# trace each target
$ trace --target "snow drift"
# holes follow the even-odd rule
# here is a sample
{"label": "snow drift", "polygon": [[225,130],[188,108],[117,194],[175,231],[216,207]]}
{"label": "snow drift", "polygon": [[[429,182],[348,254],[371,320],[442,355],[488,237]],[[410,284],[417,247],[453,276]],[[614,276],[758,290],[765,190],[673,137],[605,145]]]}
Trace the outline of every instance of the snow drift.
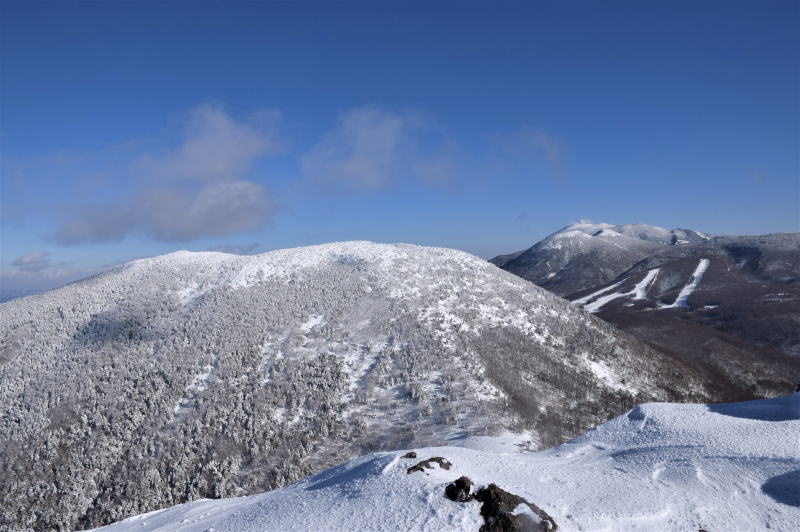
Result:
{"label": "snow drift", "polygon": [[[384,530],[478,530],[483,522],[477,501],[458,503],[445,498],[445,486],[463,475],[479,486],[493,483],[536,504],[554,519],[560,530],[634,530],[658,532],[692,530],[799,530],[800,520],[800,393],[779,398],[741,403],[707,405],[655,403],[643,404],[561,446],[542,452],[498,452],[490,447],[493,440],[481,440],[484,450],[453,447],[415,449],[417,458],[404,458],[404,451],[367,455],[272,492],[247,497],[199,501],[134,517],[102,529],[109,532],[138,531],[189,531]],[[447,470],[435,468],[409,474],[406,467],[430,456],[442,456],[453,465]]]}

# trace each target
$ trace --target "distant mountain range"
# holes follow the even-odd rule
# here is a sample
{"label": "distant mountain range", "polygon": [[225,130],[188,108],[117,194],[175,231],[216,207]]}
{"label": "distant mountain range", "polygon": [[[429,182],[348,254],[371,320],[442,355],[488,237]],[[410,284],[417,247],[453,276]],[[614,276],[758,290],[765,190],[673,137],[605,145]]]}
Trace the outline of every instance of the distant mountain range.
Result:
{"label": "distant mountain range", "polygon": [[[254,493],[278,487],[357,455],[376,450],[456,442],[468,436],[515,432],[533,449],[556,445],[640,402],[657,400],[706,401],[724,399],[715,377],[691,368],[675,367],[674,361],[559,297],[471,255],[448,249],[352,242],[271,252],[256,256],[181,252],[130,263],[66,287],[0,304],[0,507],[0,528],[68,529],[91,527],[189,500]],[[771,395],[786,386],[782,373],[768,371],[758,384],[745,374],[725,392],[737,396]]]}
{"label": "distant mountain range", "polygon": [[784,367],[788,378],[800,380],[796,363],[800,354],[800,233],[785,233],[757,236],[713,236],[687,229],[670,230],[638,224],[618,226],[582,223],[567,226],[526,250],[492,259],[496,265],[559,294],[662,351],[693,365],[703,365],[710,372],[726,373],[736,366],[758,377],[760,367],[766,364]]}

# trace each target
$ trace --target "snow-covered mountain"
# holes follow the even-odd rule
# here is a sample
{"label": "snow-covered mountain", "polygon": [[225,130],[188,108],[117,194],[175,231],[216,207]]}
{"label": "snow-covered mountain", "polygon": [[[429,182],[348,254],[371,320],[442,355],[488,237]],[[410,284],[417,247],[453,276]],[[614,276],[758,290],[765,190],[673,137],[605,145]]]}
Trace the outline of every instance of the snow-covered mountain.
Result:
{"label": "snow-covered mountain", "polygon": [[[475,443],[479,449],[444,447],[415,449],[416,458],[406,457],[406,451],[374,453],[348,462],[281,489],[248,497],[199,501],[131,518],[102,529],[109,532],[146,531],[192,532],[196,531],[383,530],[479,530],[489,517],[514,519],[527,530],[543,530],[541,513],[548,515],[560,530],[716,531],[799,530],[800,522],[800,393],[778,398],[744,403],[706,405],[651,403],[637,407],[575,439],[548,451],[530,452],[491,445],[505,440],[487,438]],[[467,489],[478,498],[461,502],[446,497],[447,486],[464,475],[474,484]],[[506,508],[487,505],[484,488],[491,484],[532,504],[509,497],[499,498]],[[407,473],[409,467],[431,457],[442,457],[447,470],[435,463],[421,471]]]}
{"label": "snow-covered mountain", "polygon": [[576,306],[472,255],[447,249],[351,242],[272,252],[256,256],[182,252],[133,262],[75,284],[0,305],[0,528],[67,529],[96,526],[136,514],[204,497],[225,497],[269,490],[366,452],[412,446],[449,444],[470,436],[513,432],[535,449],[558,444],[640,402],[659,400],[710,400],[718,398],[713,379],[642,344]]}
{"label": "snow-covered mountain", "polygon": [[610,281],[645,258],[661,251],[666,247],[675,247],[706,241],[710,235],[687,229],[677,229],[669,230],[659,227],[642,224],[614,225],[606,223],[594,224],[584,221],[568,225],[537,243],[529,249],[493,258],[491,262],[502,268],[563,296],[576,291]]}
{"label": "snow-covered mountain", "polygon": [[[633,335],[693,365],[705,365],[710,372],[727,373],[731,367],[754,368],[765,364],[782,368],[792,380],[800,376],[800,307],[800,233],[786,233],[758,236],[710,236],[691,230],[668,230],[647,226],[610,226],[606,224],[573,224],[549,237],[524,252],[492,259],[502,267],[571,300]],[[602,237],[608,230],[624,236]]]}
{"label": "snow-covered mountain", "polygon": [[[664,324],[677,321],[706,326],[752,344],[791,355],[800,355],[800,232],[749,237],[715,237],[705,242],[669,250],[644,259],[612,281],[566,295],[577,304],[624,328],[642,328],[643,323]],[[654,339],[638,335],[648,340]]]}

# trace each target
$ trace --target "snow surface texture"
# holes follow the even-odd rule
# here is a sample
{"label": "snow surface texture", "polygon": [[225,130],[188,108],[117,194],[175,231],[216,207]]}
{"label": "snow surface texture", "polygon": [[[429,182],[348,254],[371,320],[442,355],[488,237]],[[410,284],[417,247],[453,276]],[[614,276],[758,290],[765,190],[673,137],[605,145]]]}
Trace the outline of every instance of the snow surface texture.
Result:
{"label": "snow surface texture", "polygon": [[60,289],[0,305],[0,505],[0,529],[57,529],[92,528],[151,510],[193,500],[258,493],[284,485],[353,457],[378,450],[442,445],[464,436],[491,436],[506,432],[523,433],[532,449],[557,445],[639,402],[677,400],[707,401],[712,396],[699,373],[679,371],[663,356],[566,301],[475,256],[449,249],[351,242],[277,251],[255,256],[180,252],[135,262]]}
{"label": "snow surface texture", "polygon": [[592,237],[622,237],[670,245],[709,240],[709,236],[703,233],[687,229],[677,229],[669,230],[661,227],[638,223],[630,224],[614,225],[606,223],[600,223],[594,224],[588,221],[582,221],[570,224],[553,235],[563,234],[570,232],[581,232]]}
{"label": "snow surface texture", "polygon": [[[191,531],[386,530],[478,530],[482,523],[477,502],[458,503],[445,498],[444,486],[465,474],[479,487],[492,483],[533,503],[552,516],[561,531],[681,531],[705,529],[713,531],[800,530],[800,393],[775,399],[716,405],[645,403],[557,448],[538,452],[498,452],[487,442],[488,449],[445,447],[416,449],[417,459],[401,459],[405,451],[371,454],[325,471],[282,489],[249,497],[199,501],[134,517],[101,529],[108,532]],[[432,456],[442,456],[454,465],[448,470],[430,469],[424,473],[406,474],[406,468]]]}

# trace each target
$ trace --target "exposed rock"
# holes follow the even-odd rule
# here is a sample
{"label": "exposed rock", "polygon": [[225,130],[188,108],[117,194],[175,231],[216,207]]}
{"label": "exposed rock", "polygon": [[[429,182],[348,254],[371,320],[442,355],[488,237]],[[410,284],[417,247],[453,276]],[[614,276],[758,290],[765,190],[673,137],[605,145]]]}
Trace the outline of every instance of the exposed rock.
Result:
{"label": "exposed rock", "polygon": [[458,502],[466,502],[472,499],[470,492],[473,482],[468,477],[462,476],[452,483],[447,485],[445,489],[445,495],[451,500]]}
{"label": "exposed rock", "polygon": [[[490,484],[488,487],[482,488],[475,493],[474,498],[482,503],[480,512],[485,521],[478,532],[515,532],[539,530],[544,531],[553,531],[557,529],[557,525],[549,515],[538,507],[519,496],[507,492],[494,484]],[[512,513],[522,505],[526,505],[538,518],[538,522],[527,512]]]}
{"label": "exposed rock", "polygon": [[411,451],[402,456],[401,458],[410,459],[416,458],[418,453]]}
{"label": "exposed rock", "polygon": [[438,463],[441,469],[449,470],[452,465],[449,461],[441,457],[434,457],[424,460],[413,466],[407,469],[408,474],[419,471],[424,471],[425,468],[433,468],[433,463]]}

